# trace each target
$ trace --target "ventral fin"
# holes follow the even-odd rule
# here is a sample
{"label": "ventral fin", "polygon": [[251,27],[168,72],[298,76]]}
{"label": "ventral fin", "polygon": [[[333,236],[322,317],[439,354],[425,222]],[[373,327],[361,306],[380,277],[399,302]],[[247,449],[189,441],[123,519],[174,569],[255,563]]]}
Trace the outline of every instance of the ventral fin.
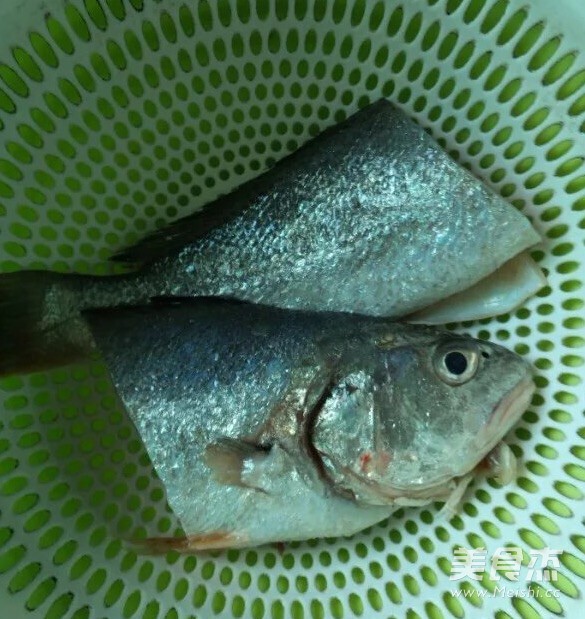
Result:
{"label": "ventral fin", "polygon": [[205,462],[212,470],[215,481],[222,484],[249,488],[262,492],[266,492],[263,488],[254,483],[254,471],[266,461],[271,451],[271,445],[260,445],[246,439],[234,439],[225,437],[207,446],[204,455]]}
{"label": "ventral fin", "polygon": [[149,538],[135,542],[137,546],[141,548],[145,554],[165,554],[172,551],[186,554],[195,552],[239,547],[247,545],[248,537],[244,533],[227,531],[213,531],[201,534],[190,535],[183,537],[157,537]]}

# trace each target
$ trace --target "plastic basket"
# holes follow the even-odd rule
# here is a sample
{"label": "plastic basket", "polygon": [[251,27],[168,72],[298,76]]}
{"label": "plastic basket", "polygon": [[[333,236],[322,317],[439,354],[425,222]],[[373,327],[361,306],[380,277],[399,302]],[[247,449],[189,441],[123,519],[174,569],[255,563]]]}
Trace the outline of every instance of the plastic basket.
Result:
{"label": "plastic basket", "polygon": [[[110,388],[104,366],[92,364],[3,380],[0,386],[0,617],[183,619],[187,617],[319,618],[362,617],[577,617],[584,607],[585,539],[582,522],[585,476],[583,267],[585,215],[585,66],[582,53],[585,6],[581,1],[459,0],[398,1],[340,0],[168,0],[4,0],[0,6],[0,271],[34,268],[99,273],[109,272],[108,256],[164,222],[185,214],[250,177],[324,128],[381,96],[389,97],[429,130],[446,150],[530,217],[545,239],[534,255],[549,274],[550,286],[513,314],[461,327],[474,334],[500,342],[528,357],[537,369],[537,391],[530,408],[508,439],[523,460],[516,485],[502,488],[492,481],[477,480],[453,520],[438,518],[438,506],[400,510],[392,518],[352,538],[288,544],[282,552],[271,547],[194,556],[141,557],[122,540],[143,535],[172,534],[176,526],[140,440]],[[486,548],[489,555],[506,544],[522,548],[527,569],[530,551],[547,547],[563,550],[555,582],[494,581],[486,570],[480,579],[451,580],[454,548]],[[498,594],[501,584],[521,595]]]}

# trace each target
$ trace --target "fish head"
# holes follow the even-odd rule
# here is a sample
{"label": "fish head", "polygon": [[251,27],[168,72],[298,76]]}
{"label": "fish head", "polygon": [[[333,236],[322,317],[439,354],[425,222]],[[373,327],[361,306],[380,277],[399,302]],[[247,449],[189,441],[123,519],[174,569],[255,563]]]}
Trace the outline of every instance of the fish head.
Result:
{"label": "fish head", "polygon": [[333,485],[348,492],[359,501],[369,504],[419,504],[448,498],[460,479],[490,462],[490,454],[500,449],[502,438],[518,420],[528,405],[534,390],[531,368],[525,360],[503,347],[468,337],[442,332],[428,333],[420,337],[412,336],[405,342],[383,342],[360,351],[361,366],[347,372],[331,392],[315,420],[312,438],[313,444]]}

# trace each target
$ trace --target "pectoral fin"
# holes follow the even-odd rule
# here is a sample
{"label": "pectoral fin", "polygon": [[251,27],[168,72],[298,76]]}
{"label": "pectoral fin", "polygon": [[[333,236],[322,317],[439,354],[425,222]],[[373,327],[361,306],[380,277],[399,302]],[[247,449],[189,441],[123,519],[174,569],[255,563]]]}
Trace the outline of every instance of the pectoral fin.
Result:
{"label": "pectoral fin", "polygon": [[213,473],[213,477],[218,483],[255,489],[262,492],[266,492],[263,488],[255,484],[257,475],[255,473],[269,457],[272,446],[260,445],[241,439],[223,438],[207,446],[204,455],[204,460]]}

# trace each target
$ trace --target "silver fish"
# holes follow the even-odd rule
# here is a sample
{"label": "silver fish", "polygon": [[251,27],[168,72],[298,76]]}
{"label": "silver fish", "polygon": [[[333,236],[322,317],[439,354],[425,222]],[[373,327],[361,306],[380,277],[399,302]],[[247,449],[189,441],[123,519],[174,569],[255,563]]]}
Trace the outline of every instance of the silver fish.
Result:
{"label": "silver fish", "polygon": [[[139,277],[112,283],[108,292],[100,282],[94,287],[83,286],[82,305],[89,307],[141,302],[158,295],[221,295],[285,308],[352,312],[396,318],[430,306],[477,284],[541,239],[526,218],[446,155],[424,130],[386,100],[381,100],[325,132],[261,176],[194,216],[182,219],[118,255],[117,259],[132,263],[156,262]],[[530,295],[544,284],[539,270],[527,259],[522,261],[521,276],[533,273]],[[201,237],[211,213],[237,213],[235,217]]]}
{"label": "silver fish", "polygon": [[526,218],[448,157],[420,127],[387,101],[382,99],[317,137],[264,174],[188,217],[177,221],[115,257],[133,266],[146,265],[138,273],[115,277],[85,277],[29,272],[0,277],[0,336],[32,331],[39,324],[46,328],[82,309],[148,302],[152,296],[182,296],[219,295],[286,308],[352,312],[396,318],[424,309],[413,318],[426,323],[468,319],[505,312],[538,290],[545,283],[539,269],[522,252],[540,239]]}
{"label": "silver fish", "polygon": [[109,368],[114,385],[140,433],[155,468],[166,489],[168,502],[180,521],[186,537],[148,540],[147,547],[154,551],[177,550],[184,551],[243,546],[316,537],[350,535],[389,516],[397,507],[445,500],[451,507],[461,494],[475,467],[501,451],[500,441],[528,405],[534,388],[528,363],[500,346],[436,329],[351,314],[292,311],[210,299],[166,300],[146,306],[93,311],[84,314],[92,336]]}

